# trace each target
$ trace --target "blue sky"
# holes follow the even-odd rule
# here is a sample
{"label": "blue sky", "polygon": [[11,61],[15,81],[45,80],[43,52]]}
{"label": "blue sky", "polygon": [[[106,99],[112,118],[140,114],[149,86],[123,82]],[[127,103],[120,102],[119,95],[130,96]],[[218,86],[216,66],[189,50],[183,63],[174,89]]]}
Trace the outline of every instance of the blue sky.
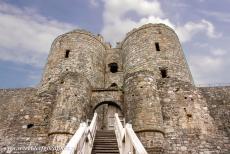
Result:
{"label": "blue sky", "polygon": [[229,50],[230,46],[230,13],[229,8],[230,4],[230,0],[223,0],[219,1],[213,0],[135,0],[0,0],[0,88],[14,88],[35,86],[39,83],[49,50],[52,41],[59,35],[74,29],[79,28],[88,30],[96,34],[99,33],[103,35],[105,39],[113,44],[122,40],[127,32],[133,28],[148,23],[165,23],[174,29],[179,37],[191,70],[196,84],[223,83],[230,83],[230,54]]}

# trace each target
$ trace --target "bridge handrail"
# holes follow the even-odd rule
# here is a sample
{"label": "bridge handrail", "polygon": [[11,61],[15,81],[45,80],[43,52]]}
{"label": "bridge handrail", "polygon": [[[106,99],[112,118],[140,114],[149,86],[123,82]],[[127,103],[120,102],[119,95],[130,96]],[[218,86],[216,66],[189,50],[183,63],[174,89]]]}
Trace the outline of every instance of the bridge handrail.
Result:
{"label": "bridge handrail", "polygon": [[91,122],[90,126],[88,126],[86,122],[82,122],[79,127],[75,134],[73,136],[67,144],[63,151],[62,150],[61,154],[76,154],[74,153],[81,154],[91,154],[92,149],[97,127],[97,113],[94,113],[94,116]]}
{"label": "bridge handrail", "polygon": [[121,150],[122,148],[125,135],[125,129],[123,127],[121,122],[120,121],[119,117],[117,113],[115,113],[115,119],[114,124],[115,132],[117,140],[120,153],[121,153]]}
{"label": "bridge handrail", "polygon": [[135,154],[147,154],[147,152],[144,147],[140,141],[132,128],[132,125],[127,123],[124,128],[122,125],[122,123],[121,123],[117,113],[115,113],[115,125],[114,123],[116,137],[117,139],[119,150],[120,153],[123,154],[133,154],[135,149]]}
{"label": "bridge handrail", "polygon": [[[94,113],[94,116],[89,127],[88,128],[88,138],[92,139],[91,140],[90,144],[91,143],[91,149],[93,147],[94,140],[96,135],[97,125],[97,113]],[[93,149],[89,150],[91,151]]]}

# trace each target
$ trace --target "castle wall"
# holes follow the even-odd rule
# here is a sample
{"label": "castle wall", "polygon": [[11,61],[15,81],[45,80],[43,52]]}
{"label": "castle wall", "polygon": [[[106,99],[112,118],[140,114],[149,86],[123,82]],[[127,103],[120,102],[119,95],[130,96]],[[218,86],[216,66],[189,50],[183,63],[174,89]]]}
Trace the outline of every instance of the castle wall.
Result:
{"label": "castle wall", "polygon": [[55,100],[55,98],[51,95],[43,94],[45,95],[38,97],[36,94],[38,89],[30,88],[23,89],[0,89],[0,112],[1,110],[0,117],[0,137],[1,135],[0,144],[0,153],[3,153],[7,151],[10,152],[30,153],[32,152],[29,150],[20,151],[22,150],[10,149],[12,148],[16,148],[20,147],[29,148],[36,146],[38,147],[45,146],[47,143],[49,123],[50,115],[52,106]]}
{"label": "castle wall", "polygon": [[[60,36],[53,42],[46,66],[44,72],[40,87],[40,91],[43,91],[47,89],[49,85],[49,83],[57,81],[59,76],[63,73],[68,72],[75,72],[80,73],[88,79],[93,87],[100,88],[104,88],[104,74],[105,70],[104,65],[105,67],[104,61],[106,52],[105,45],[100,37],[97,37],[88,32],[81,30],[76,30],[71,32],[64,34]],[[67,58],[66,52],[69,52]]]}
{"label": "castle wall", "polygon": [[214,119],[215,125],[218,129],[219,138],[215,141],[220,145],[224,145],[224,147],[222,147],[222,151],[229,151],[225,153],[230,153],[230,138],[229,140],[230,134],[230,91],[230,87],[229,86],[227,87],[205,87],[199,88],[203,95],[206,99],[207,100],[208,108],[210,112],[210,116]]}
{"label": "castle wall", "polygon": [[166,149],[168,153],[221,153],[226,152],[226,148],[220,139],[225,137],[221,137],[218,135],[218,131],[213,118],[210,115],[210,113],[206,98],[203,95],[200,90],[189,83],[184,82],[177,79],[171,79],[164,79],[158,80],[158,87],[160,95],[161,101],[164,124],[165,131]]}

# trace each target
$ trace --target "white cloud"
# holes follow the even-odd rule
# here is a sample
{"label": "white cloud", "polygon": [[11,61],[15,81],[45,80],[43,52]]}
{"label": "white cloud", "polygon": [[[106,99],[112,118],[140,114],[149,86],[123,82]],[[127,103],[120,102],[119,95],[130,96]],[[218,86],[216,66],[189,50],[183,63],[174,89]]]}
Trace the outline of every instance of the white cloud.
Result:
{"label": "white cloud", "polygon": [[162,11],[160,7],[160,3],[158,1],[136,0],[103,0],[105,7],[104,14],[103,14],[105,22],[114,22],[114,19],[117,20],[124,16],[127,13],[131,11],[133,11],[139,15],[143,16],[154,15],[158,16],[162,16]]}
{"label": "white cloud", "polygon": [[227,51],[222,49],[213,49],[215,50],[211,50],[212,55],[217,56],[223,56],[227,54]]}
{"label": "white cloud", "polygon": [[217,38],[221,36],[222,35],[216,32],[215,33],[215,29],[212,23],[206,20],[202,20],[198,22],[189,22],[182,26],[179,26],[175,28],[176,31],[179,37],[182,42],[186,42],[190,40],[195,35],[201,32],[205,32],[208,37],[211,38]]}
{"label": "white cloud", "polygon": [[27,8],[21,9],[11,5],[0,2],[0,34],[1,32],[0,39],[0,59],[5,60],[23,63],[30,64],[37,66],[43,66],[51,45],[51,44],[55,37],[67,31],[72,29],[73,27],[72,25],[56,21],[57,20],[48,19],[40,15],[34,10]]}
{"label": "white cloud", "polygon": [[131,30],[132,29],[138,27],[147,23],[164,23],[168,25],[171,25],[170,21],[167,19],[162,19],[157,17],[151,16],[150,16],[146,18],[142,18],[140,21],[136,22],[130,19],[120,20],[118,20],[112,24],[105,25],[105,26],[101,32],[103,36],[104,36],[106,40],[108,40],[114,44],[116,41],[120,41],[124,38],[125,34]]}
{"label": "white cloud", "polygon": [[214,17],[214,18],[223,22],[230,23],[230,13],[228,12],[223,12],[209,11],[203,10],[199,12],[201,12],[201,13],[207,16],[209,16]]}
{"label": "white cloud", "polygon": [[[190,59],[190,60],[192,63],[192,68],[193,66],[195,70],[200,70],[196,72],[199,72],[210,73],[212,72],[213,73],[220,70],[218,69],[223,65],[223,61],[221,57],[215,57],[208,55],[193,55]],[[200,73],[196,73],[194,74],[198,74]]]}
{"label": "white cloud", "polygon": [[[222,36],[214,31],[215,29],[212,23],[206,20],[202,20],[197,22],[188,22],[183,25],[177,25],[173,23],[167,18],[165,16],[162,9],[159,1],[155,0],[151,1],[145,0],[103,0],[105,8],[104,13],[103,11],[104,26],[101,32],[105,39],[115,44],[116,41],[120,41],[124,38],[125,34],[132,29],[148,23],[163,23],[173,28],[177,32],[181,42],[186,42],[191,40],[197,33],[203,32],[210,38],[216,38]],[[127,15],[131,12],[135,13],[138,19],[136,20],[132,19],[132,17]]]}
{"label": "white cloud", "polygon": [[[223,75],[226,70],[224,69],[228,68],[228,67],[230,63],[228,60],[229,55],[226,50],[219,48],[215,48],[217,49],[207,49],[209,50],[208,53],[206,53],[202,52],[191,55],[189,58],[190,67],[197,84],[203,83],[207,84],[208,83],[217,83],[221,81],[223,82],[225,79],[225,77]],[[226,74],[226,76],[229,76],[229,74]]]}
{"label": "white cloud", "polygon": [[[161,19],[164,15],[162,11],[161,6],[159,2],[155,0],[154,1],[140,0],[103,0],[105,7],[105,9],[103,13],[104,22],[104,26],[101,33],[105,38],[107,40],[113,43],[113,44],[117,41],[121,41],[127,32],[136,27],[138,27],[144,24],[152,22],[153,23],[164,23],[170,25],[171,25],[171,22],[167,19]],[[135,21],[128,17],[127,14],[132,12],[141,17],[140,21]]]}

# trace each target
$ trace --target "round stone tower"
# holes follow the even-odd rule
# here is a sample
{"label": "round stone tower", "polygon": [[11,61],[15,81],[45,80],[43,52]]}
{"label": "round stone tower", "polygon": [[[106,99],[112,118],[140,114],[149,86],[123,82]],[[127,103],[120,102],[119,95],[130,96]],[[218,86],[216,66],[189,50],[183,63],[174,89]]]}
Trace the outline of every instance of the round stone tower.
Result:
{"label": "round stone tower", "polygon": [[125,79],[124,88],[124,102],[126,110],[126,119],[131,122],[135,131],[138,135],[141,141],[146,148],[149,153],[163,153],[164,147],[164,137],[163,120],[162,116],[160,100],[158,94],[156,83],[156,79],[153,72],[147,71],[143,69],[143,70],[130,74],[126,75]]}
{"label": "round stone tower", "polygon": [[64,146],[69,139],[75,132],[79,126],[81,121],[85,121],[89,117],[90,109],[90,102],[93,88],[103,88],[104,86],[105,63],[106,51],[106,47],[101,36],[95,36],[87,31],[81,30],[75,30],[68,33],[62,35],[56,38],[52,44],[51,49],[46,66],[44,71],[42,80],[39,89],[39,93],[48,92],[55,92],[56,101],[53,108],[52,116],[50,120],[49,141],[51,145]]}
{"label": "round stone tower", "polygon": [[135,131],[138,133],[140,138],[150,153],[163,153],[164,149],[164,138],[163,121],[160,101],[156,83],[156,80],[162,78],[176,78],[193,84],[193,80],[185,59],[179,40],[175,32],[167,26],[163,24],[147,24],[128,33],[121,45],[122,55],[123,53],[124,81],[124,101],[127,111],[126,117],[131,120]]}
{"label": "round stone tower", "polygon": [[160,100],[158,94],[156,84],[156,79],[160,77],[157,64],[156,57],[157,51],[155,50],[155,46],[156,34],[157,30],[154,28],[144,28],[142,27],[129,33],[121,45],[123,57],[124,77],[124,103],[126,107],[127,113],[126,118],[132,121],[133,128],[138,134],[142,142],[147,149],[149,153],[156,152],[163,152],[164,140],[163,120],[161,110]]}
{"label": "round stone tower", "polygon": [[49,84],[55,82],[59,78],[62,73],[69,72],[75,72],[79,73],[90,81],[91,85],[96,88],[100,88],[104,87],[104,60],[106,55],[105,45],[101,36],[95,36],[89,32],[82,30],[75,30],[68,33],[62,35],[56,38],[51,47],[50,53],[48,57],[48,61],[45,68],[40,86],[40,91],[48,90]]}

